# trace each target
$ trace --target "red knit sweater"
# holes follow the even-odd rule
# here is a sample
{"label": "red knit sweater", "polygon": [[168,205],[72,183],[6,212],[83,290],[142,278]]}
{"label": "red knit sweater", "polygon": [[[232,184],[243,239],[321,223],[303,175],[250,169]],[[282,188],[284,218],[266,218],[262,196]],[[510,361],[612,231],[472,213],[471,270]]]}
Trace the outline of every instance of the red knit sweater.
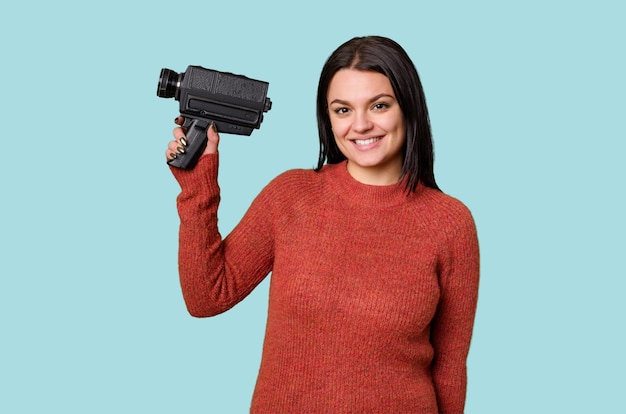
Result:
{"label": "red knit sweater", "polygon": [[251,407],[251,413],[462,413],[466,390],[466,364],[477,299],[479,272],[479,256],[476,230],[471,214],[461,202],[438,191],[422,186],[408,196],[400,186],[368,186],[353,180],[344,163],[325,166],[321,172],[294,169],[277,177],[259,194],[237,227],[223,241],[218,231],[217,213],[220,195],[217,179],[218,155],[204,155],[193,170],[171,169],[183,189],[177,201],[181,221],[180,232],[179,270],[183,294],[189,313],[200,318],[224,312],[242,300],[271,272],[268,316],[262,359]]}

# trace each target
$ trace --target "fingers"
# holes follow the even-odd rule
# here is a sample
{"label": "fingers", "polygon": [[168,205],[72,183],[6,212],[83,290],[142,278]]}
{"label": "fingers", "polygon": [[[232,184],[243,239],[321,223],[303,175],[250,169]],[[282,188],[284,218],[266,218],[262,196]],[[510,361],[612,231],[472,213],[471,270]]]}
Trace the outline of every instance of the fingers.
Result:
{"label": "fingers", "polygon": [[168,143],[168,147],[166,152],[166,156],[168,160],[172,160],[176,158],[180,154],[184,154],[186,151],[187,141],[179,127],[174,131],[175,139]]}
{"label": "fingers", "polygon": [[220,138],[215,123],[211,123],[211,124],[207,131],[207,136],[208,140],[207,145],[203,153],[204,154],[218,153],[218,150],[217,150]]}
{"label": "fingers", "polygon": [[180,154],[184,154],[186,151],[186,140],[181,137],[180,139],[171,141],[168,144],[166,155],[169,160],[174,159]]}
{"label": "fingers", "polygon": [[[168,147],[166,151],[166,157],[168,160],[172,160],[176,158],[180,154],[184,154],[186,150],[187,142],[185,134],[185,129],[182,127],[176,127],[173,131],[174,140],[168,143]],[[177,116],[174,121],[178,125],[182,125],[185,119],[181,116]]]}
{"label": "fingers", "polygon": [[[168,147],[166,151],[166,158],[169,160],[173,160],[180,154],[184,154],[187,146],[186,128],[179,126],[173,129],[173,135],[174,139],[168,143]],[[203,154],[208,154],[217,153],[220,139],[216,124],[212,122],[210,126],[207,130],[207,144]],[[174,119],[175,124],[179,125],[183,125],[184,117],[179,116]]]}

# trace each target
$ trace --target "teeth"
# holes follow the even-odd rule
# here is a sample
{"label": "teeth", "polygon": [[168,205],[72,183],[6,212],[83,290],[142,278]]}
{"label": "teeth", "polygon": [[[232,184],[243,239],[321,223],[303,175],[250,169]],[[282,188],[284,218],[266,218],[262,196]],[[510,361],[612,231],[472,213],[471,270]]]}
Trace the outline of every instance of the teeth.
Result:
{"label": "teeth", "polygon": [[375,142],[379,140],[381,138],[379,137],[374,137],[376,138],[372,138],[363,140],[354,140],[354,142],[358,145],[367,145]]}

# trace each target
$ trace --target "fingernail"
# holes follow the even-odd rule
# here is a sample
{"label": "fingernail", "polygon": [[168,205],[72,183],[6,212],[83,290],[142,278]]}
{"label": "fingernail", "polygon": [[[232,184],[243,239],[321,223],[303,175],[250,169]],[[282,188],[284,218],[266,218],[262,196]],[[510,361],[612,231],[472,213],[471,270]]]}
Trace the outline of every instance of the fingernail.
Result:
{"label": "fingernail", "polygon": [[177,117],[174,119],[174,123],[178,123],[179,117]]}
{"label": "fingernail", "polygon": [[187,142],[185,138],[186,137],[181,137],[179,140],[183,147],[186,147],[187,146]]}
{"label": "fingernail", "polygon": [[177,155],[174,153],[169,153],[169,158],[172,160],[177,158]]}
{"label": "fingernail", "polygon": [[212,130],[216,133],[218,133],[217,127],[215,123],[215,122],[212,121],[211,126]]}
{"label": "fingernail", "polygon": [[178,145],[177,149],[179,153],[183,154],[185,153],[185,149],[183,147],[179,146]]}

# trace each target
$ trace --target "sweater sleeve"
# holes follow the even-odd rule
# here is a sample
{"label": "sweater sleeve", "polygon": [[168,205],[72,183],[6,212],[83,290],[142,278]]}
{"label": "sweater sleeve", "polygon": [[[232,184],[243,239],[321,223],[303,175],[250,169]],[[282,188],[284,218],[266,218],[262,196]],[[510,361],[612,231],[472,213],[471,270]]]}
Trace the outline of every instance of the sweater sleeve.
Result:
{"label": "sweater sleeve", "polygon": [[441,264],[440,273],[440,301],[431,328],[431,338],[435,352],[432,371],[439,411],[441,413],[463,413],[465,404],[467,379],[466,364],[472,334],[478,295],[479,271],[479,248],[475,224],[470,213],[465,207],[461,205],[460,213],[453,222],[456,226],[447,232],[447,253]]}
{"label": "sweater sleeve", "polygon": [[231,308],[248,295],[268,274],[271,270],[273,259],[273,246],[271,226],[271,213],[263,204],[262,197],[257,197],[242,220],[224,240],[218,229],[218,217],[217,213],[220,200],[220,189],[218,183],[218,154],[209,154],[201,157],[197,165],[192,170],[171,169],[182,190],[177,199],[177,207],[180,219],[178,264],[180,280],[183,296],[189,313],[196,317],[205,317],[217,315]]}

